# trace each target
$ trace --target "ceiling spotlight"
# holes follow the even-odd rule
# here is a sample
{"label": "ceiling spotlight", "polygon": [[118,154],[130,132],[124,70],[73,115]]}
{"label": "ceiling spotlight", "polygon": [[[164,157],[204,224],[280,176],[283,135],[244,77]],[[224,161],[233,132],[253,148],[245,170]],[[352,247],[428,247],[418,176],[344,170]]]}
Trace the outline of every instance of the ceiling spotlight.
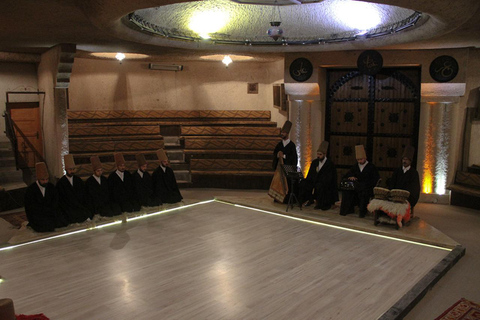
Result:
{"label": "ceiling spotlight", "polygon": [[119,52],[119,53],[116,54],[115,58],[121,63],[124,58],[126,57],[125,54]]}
{"label": "ceiling spotlight", "polygon": [[228,67],[228,65],[233,62],[230,56],[228,55],[224,56],[224,57],[222,61],[226,66],[227,69]]}

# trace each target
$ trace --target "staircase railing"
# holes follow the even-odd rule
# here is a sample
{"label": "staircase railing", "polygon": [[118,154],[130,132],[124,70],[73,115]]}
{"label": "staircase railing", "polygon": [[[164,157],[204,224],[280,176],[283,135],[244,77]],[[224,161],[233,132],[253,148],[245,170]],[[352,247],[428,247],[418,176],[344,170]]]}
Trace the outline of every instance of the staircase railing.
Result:
{"label": "staircase railing", "polygon": [[5,111],[3,115],[5,119],[5,133],[8,139],[10,140],[13,152],[14,152],[15,162],[16,167],[17,171],[19,169],[18,156],[18,151],[17,146],[18,144],[14,129],[14,122],[11,118],[10,114],[6,111]]}

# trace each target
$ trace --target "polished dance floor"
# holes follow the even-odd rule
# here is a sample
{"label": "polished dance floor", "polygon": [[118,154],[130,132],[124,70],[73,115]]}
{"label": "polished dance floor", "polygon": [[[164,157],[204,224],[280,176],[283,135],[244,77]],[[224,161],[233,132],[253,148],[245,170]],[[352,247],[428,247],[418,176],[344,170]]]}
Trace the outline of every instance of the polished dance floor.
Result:
{"label": "polished dance floor", "polygon": [[[456,244],[448,239],[443,243],[422,243],[413,239],[397,239],[386,234],[336,224],[324,223],[319,219],[304,220],[302,216],[278,214],[284,212],[284,205],[276,207],[268,199],[237,202],[234,197],[213,200],[138,217],[132,217],[63,236],[4,248],[0,252],[0,271],[3,281],[0,285],[0,296],[13,299],[17,314],[43,313],[51,319],[322,319],[369,319],[388,318],[395,306],[451,254]],[[263,200],[273,206],[271,210],[259,206]],[[296,208],[292,211],[307,216],[309,211]]]}

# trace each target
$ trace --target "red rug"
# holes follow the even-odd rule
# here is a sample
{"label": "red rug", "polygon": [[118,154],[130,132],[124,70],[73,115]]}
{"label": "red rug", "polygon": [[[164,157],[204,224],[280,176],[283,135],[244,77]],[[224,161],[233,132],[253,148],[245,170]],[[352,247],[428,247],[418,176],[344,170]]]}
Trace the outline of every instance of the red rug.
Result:
{"label": "red rug", "polygon": [[477,304],[463,298],[462,298],[444,312],[438,317],[434,320],[480,320],[480,305]]}
{"label": "red rug", "polygon": [[43,314],[27,315],[19,314],[21,315],[16,315],[16,320],[50,320]]}

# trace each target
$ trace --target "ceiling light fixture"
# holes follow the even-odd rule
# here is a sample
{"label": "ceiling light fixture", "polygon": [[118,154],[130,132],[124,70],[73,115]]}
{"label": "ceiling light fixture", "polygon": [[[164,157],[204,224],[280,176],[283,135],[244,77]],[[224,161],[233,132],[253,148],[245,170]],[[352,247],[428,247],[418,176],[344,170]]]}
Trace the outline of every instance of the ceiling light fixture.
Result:
{"label": "ceiling light fixture", "polygon": [[[278,6],[277,1],[278,0],[275,0],[274,5],[273,3],[274,8],[273,9],[272,20],[270,23],[271,26],[267,31],[268,36],[272,38],[272,39],[276,41],[280,38],[284,38],[283,37],[284,30],[280,27],[281,21],[280,7]],[[275,13],[276,9],[278,10],[278,14],[279,18],[277,20],[275,17]]]}
{"label": "ceiling light fixture", "polygon": [[120,53],[117,53],[115,57],[118,61],[119,60],[120,63],[122,63],[122,61],[125,57],[125,54],[118,52]]}
{"label": "ceiling light fixture", "polygon": [[229,55],[225,55],[222,61],[222,64],[223,62],[226,66],[227,69],[228,67],[228,65],[233,62],[230,56]]}

